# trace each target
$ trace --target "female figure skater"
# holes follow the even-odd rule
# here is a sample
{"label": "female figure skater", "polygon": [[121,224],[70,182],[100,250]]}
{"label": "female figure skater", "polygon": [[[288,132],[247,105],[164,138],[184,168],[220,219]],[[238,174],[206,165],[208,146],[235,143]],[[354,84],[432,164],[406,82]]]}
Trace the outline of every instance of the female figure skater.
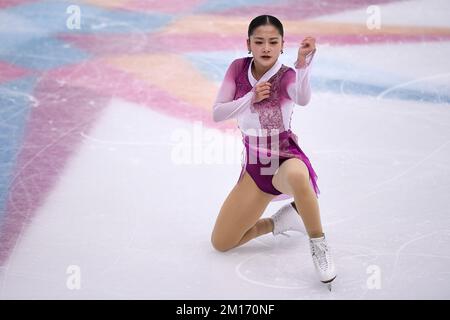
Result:
{"label": "female figure skater", "polygon": [[[317,177],[308,158],[299,147],[297,137],[291,130],[290,125],[294,104],[306,106],[310,99],[311,91],[309,79],[312,59],[316,51],[314,37],[305,37],[298,51],[297,60],[294,64],[295,70],[280,63],[277,58],[283,53],[284,37],[283,26],[277,18],[269,15],[264,15],[253,18],[248,29],[247,48],[253,57],[245,57],[234,60],[229,67],[219,91],[213,109],[213,117],[216,122],[236,117],[245,147],[245,158],[238,181],[224,202],[217,218],[211,238],[213,248],[223,252],[241,245],[259,236],[271,232],[275,235],[282,234],[286,231],[300,231],[308,234],[313,263],[321,281],[328,284],[329,290],[336,275],[333,259],[322,228],[317,198],[319,191],[316,181]],[[294,197],[294,202],[286,204],[270,218],[260,218],[268,204],[282,197]]]}

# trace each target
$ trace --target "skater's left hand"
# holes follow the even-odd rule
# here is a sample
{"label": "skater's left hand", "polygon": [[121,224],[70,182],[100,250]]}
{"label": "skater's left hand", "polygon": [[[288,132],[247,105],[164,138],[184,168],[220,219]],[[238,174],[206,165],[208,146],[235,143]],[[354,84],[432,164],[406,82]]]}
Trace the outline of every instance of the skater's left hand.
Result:
{"label": "skater's left hand", "polygon": [[314,37],[308,36],[309,37],[305,37],[301,43],[300,47],[298,51],[298,58],[304,58],[314,51],[316,49],[315,45],[315,41],[316,41]]}

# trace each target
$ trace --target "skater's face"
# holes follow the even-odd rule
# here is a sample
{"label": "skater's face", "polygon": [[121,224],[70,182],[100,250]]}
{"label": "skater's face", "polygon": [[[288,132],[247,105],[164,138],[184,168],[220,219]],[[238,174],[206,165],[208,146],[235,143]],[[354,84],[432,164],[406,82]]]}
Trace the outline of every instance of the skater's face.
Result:
{"label": "skater's face", "polygon": [[274,65],[278,58],[280,54],[283,47],[284,41],[282,37],[277,28],[272,25],[263,25],[254,29],[254,30],[250,37],[247,41],[248,50],[252,52],[255,62],[259,64],[265,68],[269,68]]}

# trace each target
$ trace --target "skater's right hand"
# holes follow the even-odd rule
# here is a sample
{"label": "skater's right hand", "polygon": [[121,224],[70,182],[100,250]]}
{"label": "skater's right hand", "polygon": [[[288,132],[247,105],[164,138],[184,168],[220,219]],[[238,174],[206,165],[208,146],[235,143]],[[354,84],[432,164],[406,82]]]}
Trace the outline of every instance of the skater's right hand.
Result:
{"label": "skater's right hand", "polygon": [[270,91],[271,83],[269,82],[264,82],[257,84],[255,88],[255,96],[253,102],[256,103],[261,101],[269,97],[270,95]]}

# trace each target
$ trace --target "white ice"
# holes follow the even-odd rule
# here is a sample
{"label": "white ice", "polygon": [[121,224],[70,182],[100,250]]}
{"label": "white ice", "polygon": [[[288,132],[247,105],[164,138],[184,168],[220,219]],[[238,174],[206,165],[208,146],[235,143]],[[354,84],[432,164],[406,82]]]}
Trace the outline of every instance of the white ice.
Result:
{"label": "white ice", "polygon": [[[239,136],[231,136],[231,150],[235,150],[235,161],[219,164],[177,164],[173,161],[174,131],[194,133],[195,124],[164,115],[120,99],[112,100],[93,129],[88,133],[80,132],[84,142],[75,156],[71,158],[59,180],[20,237],[6,264],[0,268],[0,299],[49,299],[310,299],[450,299],[450,216],[449,201],[450,179],[450,104],[397,99],[394,92],[400,88],[448,88],[450,73],[450,42],[364,45],[353,46],[322,45],[311,77],[329,77],[334,70],[336,78],[376,85],[389,83],[390,91],[377,97],[348,93],[344,84],[340,93],[313,91],[310,105],[296,108],[291,129],[299,136],[300,144],[317,171],[320,191],[319,204],[324,228],[335,256],[338,275],[331,293],[316,279],[306,237],[296,233],[289,238],[266,235],[225,253],[214,251],[210,242],[212,228],[221,205],[237,179],[240,171]],[[76,266],[80,272],[80,288],[71,290],[67,284],[73,274],[67,273],[69,266]],[[267,217],[287,201],[270,203],[263,217]],[[224,133],[202,127],[205,132],[224,137]],[[347,70],[336,66],[337,61],[347,65]],[[345,18],[351,20],[352,12],[346,12]],[[440,93],[450,94],[449,89],[440,89]],[[432,1],[437,7],[446,2]],[[366,74],[359,69],[375,71]],[[411,24],[418,24],[413,15]]]}

